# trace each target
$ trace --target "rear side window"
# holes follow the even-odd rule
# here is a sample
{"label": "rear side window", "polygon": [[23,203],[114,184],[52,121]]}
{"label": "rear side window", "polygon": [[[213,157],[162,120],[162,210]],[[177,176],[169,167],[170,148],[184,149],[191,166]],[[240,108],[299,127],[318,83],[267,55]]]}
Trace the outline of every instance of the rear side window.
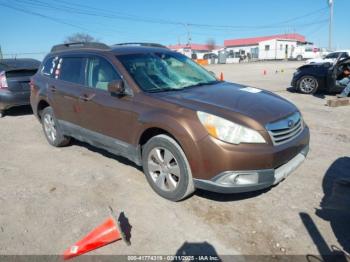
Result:
{"label": "rear side window", "polygon": [[84,73],[85,59],[81,57],[64,57],[59,59],[59,62],[57,66],[56,74],[57,74],[59,79],[69,82],[79,84],[84,84]]}
{"label": "rear side window", "polygon": [[118,80],[122,78],[119,75],[110,63],[103,58],[98,57],[94,57],[89,59],[88,67],[87,80],[87,86],[107,91],[108,89],[108,83],[114,80]]}
{"label": "rear side window", "polygon": [[54,70],[56,66],[57,60],[58,62],[58,57],[52,57],[50,58],[49,58],[45,61],[41,70],[41,73],[44,75],[49,77],[53,77]]}

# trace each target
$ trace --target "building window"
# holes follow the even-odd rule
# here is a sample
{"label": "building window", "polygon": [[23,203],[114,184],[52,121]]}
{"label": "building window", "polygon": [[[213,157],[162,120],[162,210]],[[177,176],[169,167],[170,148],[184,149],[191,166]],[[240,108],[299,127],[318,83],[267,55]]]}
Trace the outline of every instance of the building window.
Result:
{"label": "building window", "polygon": [[269,51],[270,49],[270,45],[265,45],[265,51]]}

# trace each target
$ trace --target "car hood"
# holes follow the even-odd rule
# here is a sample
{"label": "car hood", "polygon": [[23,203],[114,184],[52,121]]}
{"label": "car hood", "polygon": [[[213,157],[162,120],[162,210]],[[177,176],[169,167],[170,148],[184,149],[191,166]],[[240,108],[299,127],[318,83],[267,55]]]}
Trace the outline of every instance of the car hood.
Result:
{"label": "car hood", "polygon": [[237,114],[231,114],[236,113],[246,116],[256,121],[264,126],[268,123],[275,121],[291,114],[297,111],[297,108],[290,102],[270,92],[241,85],[226,82],[222,82],[217,84],[190,88],[180,91],[174,91],[159,93],[161,99],[165,100],[196,111],[204,111],[210,113],[218,114],[234,121],[237,117]]}
{"label": "car hood", "polygon": [[307,64],[302,66],[297,69],[300,70],[312,68],[320,68],[320,67],[324,68],[328,68],[332,66],[332,63],[326,61],[321,63],[317,63]]}

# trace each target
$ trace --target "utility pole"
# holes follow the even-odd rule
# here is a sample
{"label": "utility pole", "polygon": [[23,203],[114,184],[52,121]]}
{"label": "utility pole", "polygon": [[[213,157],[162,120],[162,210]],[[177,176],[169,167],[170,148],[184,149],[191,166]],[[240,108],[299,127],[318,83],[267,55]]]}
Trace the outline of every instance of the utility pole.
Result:
{"label": "utility pole", "polygon": [[3,57],[1,46],[0,47],[0,60],[4,58]]}
{"label": "utility pole", "polygon": [[332,50],[332,37],[333,21],[333,14],[334,0],[327,0],[329,5],[330,10],[329,25],[329,41],[328,46],[329,50]]}
{"label": "utility pole", "polygon": [[190,48],[191,44],[191,40],[192,40],[190,29],[189,26],[190,25],[186,23],[185,25],[187,33],[187,44]]}

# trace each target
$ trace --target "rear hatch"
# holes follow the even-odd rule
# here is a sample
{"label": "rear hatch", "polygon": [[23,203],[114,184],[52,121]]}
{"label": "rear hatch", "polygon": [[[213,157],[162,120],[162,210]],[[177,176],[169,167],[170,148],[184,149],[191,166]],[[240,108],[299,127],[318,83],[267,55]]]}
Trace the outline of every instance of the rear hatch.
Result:
{"label": "rear hatch", "polygon": [[29,83],[31,78],[36,72],[40,66],[40,62],[36,60],[32,59],[4,59],[0,61],[0,72],[5,72],[6,79],[8,87],[7,89],[13,92],[21,92],[30,91]]}
{"label": "rear hatch", "polygon": [[30,87],[29,84],[31,76],[32,76],[36,73],[37,69],[18,69],[14,70],[6,71],[5,75],[6,75],[8,86],[8,90],[12,91],[13,92],[19,92],[30,91]]}

